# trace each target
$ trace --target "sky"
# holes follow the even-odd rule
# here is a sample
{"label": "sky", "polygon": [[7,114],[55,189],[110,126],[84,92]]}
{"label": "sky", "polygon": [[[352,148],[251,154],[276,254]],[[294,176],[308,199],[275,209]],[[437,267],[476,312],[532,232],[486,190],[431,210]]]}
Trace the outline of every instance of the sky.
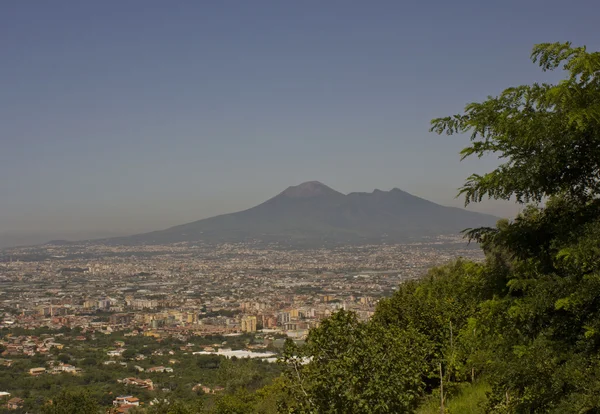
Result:
{"label": "sky", "polygon": [[[0,3],[0,233],[100,232],[122,234],[153,230],[254,206],[293,185],[316,179],[341,192],[387,190],[396,187],[444,205],[463,206],[455,193],[469,174],[491,170],[499,163],[494,157],[459,162],[459,150],[468,144],[468,136],[438,136],[428,131],[430,119],[461,112],[465,104],[497,94],[508,86],[561,79],[561,73],[544,73],[528,59],[534,43],[566,41],[600,50],[600,2],[591,0],[417,1],[306,0],[302,1],[156,1],[152,0],[52,1],[33,0]],[[510,218],[520,210],[513,203],[487,202],[469,208]]]}

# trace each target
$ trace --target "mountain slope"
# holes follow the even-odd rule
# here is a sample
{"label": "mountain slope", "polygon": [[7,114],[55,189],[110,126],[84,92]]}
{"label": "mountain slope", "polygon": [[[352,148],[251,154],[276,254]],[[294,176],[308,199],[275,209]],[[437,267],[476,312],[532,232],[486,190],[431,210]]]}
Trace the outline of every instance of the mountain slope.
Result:
{"label": "mountain slope", "polygon": [[165,230],[106,240],[118,244],[157,244],[190,241],[218,242],[252,240],[322,243],[327,242],[389,242],[442,234],[453,234],[470,227],[495,225],[496,217],[439,205],[397,189],[389,191],[376,190],[371,193],[352,193],[345,195],[315,181],[290,187],[278,195],[253,208],[235,213],[222,215],[177,226]]}

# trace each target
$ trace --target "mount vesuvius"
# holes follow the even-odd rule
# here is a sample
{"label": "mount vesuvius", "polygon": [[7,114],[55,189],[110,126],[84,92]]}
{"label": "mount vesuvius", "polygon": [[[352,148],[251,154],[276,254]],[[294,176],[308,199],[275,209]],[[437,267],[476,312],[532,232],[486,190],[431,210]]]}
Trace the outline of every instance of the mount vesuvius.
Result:
{"label": "mount vesuvius", "polygon": [[206,242],[235,242],[253,240],[299,244],[361,243],[395,242],[435,235],[458,234],[462,229],[483,226],[493,226],[498,219],[493,216],[472,212],[463,209],[443,206],[412,195],[396,188],[389,191],[375,190],[371,193],[355,192],[345,195],[319,182],[314,181],[287,188],[283,192],[259,205],[243,211],[213,217],[157,231],[125,237],[106,239],[105,242],[112,244],[160,244],[201,241]]}

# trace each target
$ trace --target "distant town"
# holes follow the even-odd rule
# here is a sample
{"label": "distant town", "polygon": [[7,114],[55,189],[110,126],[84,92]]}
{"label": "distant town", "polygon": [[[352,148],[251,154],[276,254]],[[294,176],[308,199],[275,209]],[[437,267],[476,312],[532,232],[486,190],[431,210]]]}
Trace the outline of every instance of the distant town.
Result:
{"label": "distant town", "polygon": [[139,335],[162,337],[181,332],[194,335],[223,334],[270,329],[294,338],[305,338],[309,329],[338,309],[354,310],[365,321],[371,316],[379,299],[392,293],[400,283],[422,276],[428,268],[459,257],[478,259],[481,255],[480,250],[467,245],[464,239],[456,236],[440,236],[421,242],[391,245],[348,246],[331,249],[293,250],[255,245],[251,243],[208,245],[188,243],[146,246],[108,246],[93,244],[52,245],[6,249],[0,255],[0,309],[3,313],[1,328],[19,327],[29,329],[44,327],[55,329],[68,327],[107,333],[128,330]]}

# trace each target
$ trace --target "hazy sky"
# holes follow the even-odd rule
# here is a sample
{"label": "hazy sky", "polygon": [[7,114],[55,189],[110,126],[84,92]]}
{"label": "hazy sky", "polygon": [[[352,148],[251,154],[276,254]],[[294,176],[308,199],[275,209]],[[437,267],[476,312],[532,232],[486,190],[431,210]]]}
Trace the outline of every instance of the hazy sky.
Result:
{"label": "hazy sky", "polygon": [[[462,205],[453,195],[469,173],[493,168],[495,160],[459,162],[458,153],[468,138],[439,136],[427,132],[430,118],[460,112],[466,103],[497,93],[507,86],[559,78],[556,74],[544,74],[528,60],[534,43],[570,40],[600,50],[600,1],[586,1],[398,1],[309,0],[297,1],[158,1],[142,0],[64,1],[1,1],[0,11],[0,232],[97,230],[123,232],[150,230],[250,207],[295,184],[317,179],[342,192],[398,188],[443,204]],[[518,209],[507,204],[485,204],[475,209],[512,216]]]}

